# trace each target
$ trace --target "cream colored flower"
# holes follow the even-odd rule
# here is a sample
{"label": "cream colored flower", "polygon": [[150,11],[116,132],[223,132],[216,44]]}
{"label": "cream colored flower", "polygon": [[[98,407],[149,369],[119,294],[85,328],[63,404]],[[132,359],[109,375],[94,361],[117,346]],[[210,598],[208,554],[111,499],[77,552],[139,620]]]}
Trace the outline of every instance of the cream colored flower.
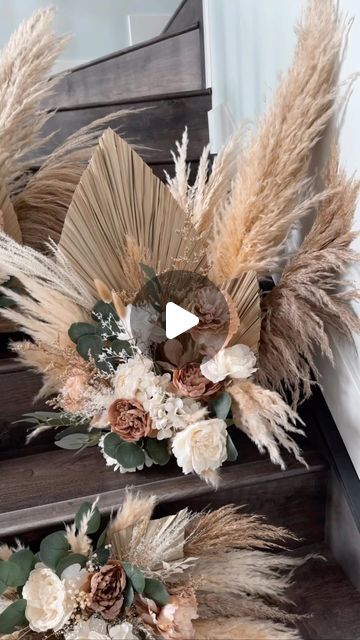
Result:
{"label": "cream colored flower", "polygon": [[202,374],[212,382],[217,383],[223,380],[227,377],[238,379],[245,379],[250,377],[256,370],[256,356],[247,345],[238,344],[221,350],[210,359],[204,359],[200,367]]}
{"label": "cream colored flower", "polygon": [[38,633],[43,633],[49,630],[57,631],[63,626],[68,616],[67,605],[67,595],[65,585],[59,577],[49,568],[42,565],[37,565],[37,567],[31,571],[28,579],[23,588],[23,597],[27,602],[25,614],[29,624],[30,629]]}
{"label": "cream colored flower", "polygon": [[185,475],[194,472],[201,475],[209,471],[213,471],[217,469],[224,463],[227,458],[227,430],[225,421],[220,419],[214,418],[215,419],[201,420],[189,426],[175,435],[172,444],[172,449],[178,464],[182,469]]}
{"label": "cream colored flower", "polygon": [[79,623],[70,631],[65,636],[65,640],[137,640],[137,637],[133,633],[133,627],[131,623],[125,621],[120,624],[113,626],[109,628],[107,623],[103,619],[93,616],[87,620]]}

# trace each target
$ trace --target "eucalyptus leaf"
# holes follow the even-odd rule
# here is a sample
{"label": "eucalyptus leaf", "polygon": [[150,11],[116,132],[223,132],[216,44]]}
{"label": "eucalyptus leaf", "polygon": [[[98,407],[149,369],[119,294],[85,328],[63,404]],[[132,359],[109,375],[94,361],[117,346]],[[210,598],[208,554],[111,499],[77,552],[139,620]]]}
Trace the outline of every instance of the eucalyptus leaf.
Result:
{"label": "eucalyptus leaf", "polygon": [[72,450],[77,450],[83,447],[88,443],[90,438],[89,434],[81,433],[72,433],[60,439],[55,441],[55,445],[63,449]]}
{"label": "eucalyptus leaf", "polygon": [[145,586],[145,578],[141,570],[135,566],[130,563],[126,562],[122,562],[122,566],[133,587],[135,591],[139,593],[143,593]]}
{"label": "eucalyptus leaf", "polygon": [[104,547],[101,547],[96,550],[96,554],[100,565],[102,565],[106,564],[110,556],[110,550]]}
{"label": "eucalyptus leaf", "polygon": [[117,460],[118,463],[126,469],[132,469],[142,465],[145,461],[145,455],[143,450],[139,446],[134,443],[130,443],[123,441],[120,437],[113,433],[111,433],[104,437],[104,452],[111,457]]}
{"label": "eucalyptus leaf", "polygon": [[135,593],[134,595],[134,590],[130,581],[128,580],[125,587],[123,594],[124,599],[123,603],[123,607],[125,608],[129,608],[132,604],[134,599]]}
{"label": "eucalyptus leaf", "polygon": [[107,536],[107,527],[100,535],[97,542],[96,548],[98,549],[104,546],[106,542]]}
{"label": "eucalyptus leaf", "polygon": [[227,436],[227,444],[226,442],[227,450],[227,457],[228,461],[233,462],[237,460],[238,456],[238,452],[229,434]]}
{"label": "eucalyptus leaf", "polygon": [[21,549],[11,555],[11,563],[15,563],[19,568],[22,574],[22,582],[21,586],[25,584],[31,571],[34,567],[36,563],[36,559],[34,555],[31,550],[27,549]]}
{"label": "eucalyptus leaf", "polygon": [[[89,520],[86,532],[88,534],[93,534],[97,532],[100,526],[101,522],[101,515],[96,505],[93,511],[93,514]],[[85,515],[91,511],[92,505],[88,502],[84,502],[80,507],[75,517],[75,524],[78,530],[80,529],[82,521]]]}
{"label": "eucalyptus leaf", "polygon": [[23,579],[23,572],[18,564],[14,563],[10,560],[0,562],[0,593],[3,593],[9,586],[14,587],[23,586],[24,582]]}
{"label": "eucalyptus leaf", "polygon": [[226,392],[221,392],[211,401],[210,405],[215,414],[217,418],[225,420],[227,417],[231,408],[231,402],[232,402],[230,394]]}
{"label": "eucalyptus leaf", "polygon": [[49,567],[55,570],[60,560],[69,552],[69,544],[65,536],[64,531],[58,531],[49,535],[43,539],[40,545],[40,557],[42,562]]}
{"label": "eucalyptus leaf", "polygon": [[82,322],[76,322],[71,325],[68,331],[68,334],[71,340],[76,344],[80,337],[87,335],[91,335],[96,334],[97,330],[96,325],[88,323]]}
{"label": "eucalyptus leaf", "polygon": [[99,335],[93,334],[95,335],[84,335],[79,338],[77,342],[77,351],[85,360],[89,360],[91,356],[96,361],[102,352],[102,339]]}
{"label": "eucalyptus leaf", "polygon": [[163,466],[167,464],[170,459],[170,455],[166,438],[163,440],[158,440],[155,438],[147,438],[145,443],[145,447],[146,451],[152,460],[157,464]]}
{"label": "eucalyptus leaf", "polygon": [[114,306],[110,303],[106,303],[102,301],[98,301],[95,305],[92,310],[92,316],[95,320],[99,320],[100,315],[103,320],[107,320],[111,315],[117,320],[119,315],[117,314]]}
{"label": "eucalyptus leaf", "polygon": [[161,606],[165,606],[168,602],[169,599],[169,595],[163,583],[156,579],[150,578],[146,578],[145,581],[144,595],[149,598],[153,600]]}
{"label": "eucalyptus leaf", "polygon": [[129,355],[132,355],[133,351],[129,341],[125,340],[123,340],[115,339],[115,340],[111,342],[111,349],[117,354],[119,354],[124,351]]}
{"label": "eucalyptus leaf", "polygon": [[28,622],[25,615],[26,604],[26,600],[22,599],[18,599],[8,606],[0,615],[0,634],[11,634],[17,629],[25,627],[28,625]]}
{"label": "eucalyptus leaf", "polygon": [[75,553],[69,553],[69,554],[60,559],[60,560],[56,567],[56,573],[60,578],[62,574],[65,569],[66,569],[70,566],[77,564],[83,568],[87,562],[87,558],[83,555]]}

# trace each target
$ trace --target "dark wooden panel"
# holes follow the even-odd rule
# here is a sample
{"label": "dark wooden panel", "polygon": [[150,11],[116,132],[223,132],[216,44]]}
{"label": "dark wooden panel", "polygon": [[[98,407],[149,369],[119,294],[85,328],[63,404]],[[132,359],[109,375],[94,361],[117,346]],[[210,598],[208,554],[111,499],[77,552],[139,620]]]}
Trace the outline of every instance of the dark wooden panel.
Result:
{"label": "dark wooden panel", "polygon": [[201,46],[199,30],[197,26],[193,28],[176,34],[168,34],[91,62],[73,69],[58,84],[54,94],[44,104],[49,107],[60,107],[133,98],[155,94],[196,90],[203,88],[202,75],[203,77]]}
{"label": "dark wooden panel", "polygon": [[131,144],[139,145],[138,151],[148,163],[167,163],[172,161],[170,150],[175,148],[175,140],[181,139],[184,128],[188,125],[190,138],[189,153],[189,159],[198,159],[204,147],[208,142],[208,132],[207,113],[211,108],[211,92],[206,91],[170,95],[165,98],[127,103],[123,102],[103,105],[58,110],[47,124],[43,131],[45,135],[57,131],[44,149],[44,153],[49,153],[69,135],[96,119],[117,111],[121,109],[128,109],[133,106],[135,110],[126,114],[112,124],[113,128],[120,127],[119,131]]}
{"label": "dark wooden panel", "polygon": [[40,389],[41,383],[41,378],[33,372],[17,362],[14,358],[0,359],[0,375],[1,397],[0,420],[0,452],[6,450],[15,450],[19,447],[23,446],[27,430],[29,425],[23,424],[12,425],[14,421],[21,419],[23,414],[43,407],[43,403],[34,404],[34,398]]}
{"label": "dark wooden panel", "polygon": [[61,450],[0,462],[0,481],[7,489],[0,503],[0,536],[4,537],[43,527],[50,527],[71,519],[73,514],[84,499],[91,500],[100,493],[100,507],[104,513],[108,513],[122,502],[127,484],[136,487],[147,493],[154,493],[158,496],[164,512],[173,511],[185,505],[195,508],[201,508],[207,505],[215,507],[228,502],[246,505],[248,510],[267,515],[272,522],[291,527],[297,535],[305,537],[310,542],[322,540],[324,528],[324,518],[326,471],[318,455],[308,453],[309,470],[290,459],[287,471],[281,471],[267,460],[227,465],[222,469],[220,488],[216,493],[195,476],[183,476],[175,464],[164,467],[154,467],[143,472],[121,475],[105,467],[101,454],[92,448],[75,459],[69,452]]}
{"label": "dark wooden panel", "polygon": [[165,27],[162,33],[173,33],[186,28],[198,22],[202,22],[203,15],[202,0],[183,0],[179,5],[177,9]]}
{"label": "dark wooden panel", "polygon": [[360,640],[360,593],[355,589],[342,570],[327,550],[323,548],[306,548],[297,552],[299,556],[304,555],[310,551],[320,553],[326,560],[313,559],[309,561],[295,572],[293,584],[287,595],[297,606],[296,613],[306,616],[299,623],[299,630],[304,640]]}

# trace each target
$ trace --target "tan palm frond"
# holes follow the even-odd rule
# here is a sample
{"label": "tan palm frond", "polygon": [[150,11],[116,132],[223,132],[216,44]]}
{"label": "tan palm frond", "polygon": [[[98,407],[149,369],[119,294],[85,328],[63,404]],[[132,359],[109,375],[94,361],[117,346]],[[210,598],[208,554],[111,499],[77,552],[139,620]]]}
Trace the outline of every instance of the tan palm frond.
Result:
{"label": "tan palm frond", "polygon": [[235,335],[231,339],[230,344],[245,344],[257,354],[260,337],[261,320],[259,282],[256,273],[252,272],[247,272],[236,278],[227,282],[221,283],[220,289],[230,295],[231,301],[235,306],[240,322],[239,328]]}
{"label": "tan palm frond", "polygon": [[205,262],[205,247],[188,220],[186,214],[180,209],[167,188],[127,143],[109,129],[103,135],[95,152],[77,187],[65,221],[59,245],[66,256],[91,289],[94,290],[94,278],[100,278],[110,289],[127,291],[128,275],[124,266],[127,238],[131,238],[144,254],[148,253],[151,257],[151,264],[157,273],[176,268],[197,271]]}
{"label": "tan palm frond", "polygon": [[336,2],[332,0],[310,0],[301,23],[297,29],[297,44],[292,63],[286,76],[281,80],[273,99],[254,134],[249,136],[240,154],[239,163],[240,167],[228,205],[216,212],[214,238],[211,244],[211,255],[214,277],[219,280],[235,277],[245,271],[254,270],[261,273],[268,273],[279,267],[279,258],[290,229],[300,216],[307,214],[307,207],[302,204],[303,193],[308,183],[311,152],[320,139],[336,108],[336,100],[338,73],[348,26],[339,15]]}

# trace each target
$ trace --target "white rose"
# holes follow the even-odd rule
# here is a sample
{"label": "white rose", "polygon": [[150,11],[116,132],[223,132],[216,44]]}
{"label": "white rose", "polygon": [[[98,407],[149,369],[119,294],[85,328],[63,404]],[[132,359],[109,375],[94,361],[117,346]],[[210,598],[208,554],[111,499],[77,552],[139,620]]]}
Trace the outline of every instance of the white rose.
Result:
{"label": "white rose", "polygon": [[245,379],[251,376],[256,370],[256,357],[249,347],[241,344],[236,345],[220,350],[211,360],[205,359],[200,366],[202,374],[208,379],[214,383],[220,382],[227,377],[238,379]]}
{"label": "white rose", "polygon": [[40,565],[30,572],[29,577],[23,588],[23,597],[27,602],[25,615],[29,623],[30,629],[38,633],[42,633],[48,630],[59,630],[63,625],[67,617],[66,604],[67,597],[65,585],[61,580],[50,568]]}
{"label": "white rose", "polygon": [[211,470],[215,470],[220,467],[227,458],[227,432],[225,420],[215,418],[207,420],[201,420],[189,426],[175,435],[172,444],[172,449],[178,464],[182,469],[185,475],[194,472],[200,475],[205,472]]}
{"label": "white rose", "polygon": [[111,640],[137,640],[137,637],[133,633],[133,627],[131,623],[125,621],[115,626],[110,629],[109,634]]}

